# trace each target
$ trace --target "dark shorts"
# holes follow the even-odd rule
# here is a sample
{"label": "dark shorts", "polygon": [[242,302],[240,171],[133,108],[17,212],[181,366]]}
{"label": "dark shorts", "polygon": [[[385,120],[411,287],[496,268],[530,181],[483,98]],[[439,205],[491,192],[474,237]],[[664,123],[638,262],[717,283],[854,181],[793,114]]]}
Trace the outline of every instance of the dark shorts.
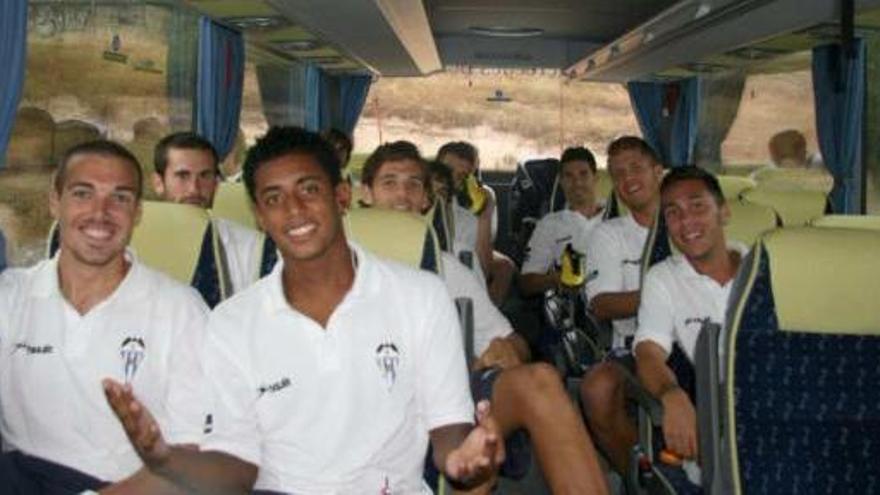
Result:
{"label": "dark shorts", "polygon": [[[505,448],[506,458],[500,469],[500,474],[504,477],[517,480],[522,478],[527,474],[531,464],[531,452],[528,432],[522,428],[513,432],[505,438]],[[471,392],[475,403],[484,400],[491,400],[495,382],[501,374],[502,369],[494,367],[471,372],[470,379]]]}
{"label": "dark shorts", "polygon": [[69,495],[78,494],[87,490],[98,491],[110,484],[68,467],[15,451],[0,454],[0,493],[12,495]]}

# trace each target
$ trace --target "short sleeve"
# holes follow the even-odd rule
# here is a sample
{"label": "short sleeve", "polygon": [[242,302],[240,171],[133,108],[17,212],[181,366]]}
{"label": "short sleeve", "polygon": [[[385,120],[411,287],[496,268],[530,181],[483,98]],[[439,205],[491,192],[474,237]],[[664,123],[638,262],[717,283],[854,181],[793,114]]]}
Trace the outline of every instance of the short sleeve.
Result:
{"label": "short sleeve", "polygon": [[657,265],[647,273],[642,289],[638,317],[638,324],[632,348],[636,348],[637,344],[643,341],[650,341],[655,343],[665,350],[667,354],[671,352],[674,339],[674,324],[673,303],[669,292],[663,283],[661,270],[666,268],[662,265]]}
{"label": "short sleeve", "polygon": [[589,300],[600,294],[623,291],[624,284],[623,269],[623,260],[624,252],[623,248],[610,231],[607,224],[600,224],[593,232],[589,240],[586,256],[587,262],[587,275],[586,290]]}
{"label": "short sleeve", "polygon": [[418,378],[418,393],[420,410],[423,414],[428,431],[447,425],[473,422],[474,408],[469,389],[468,378],[460,327],[454,306],[446,291],[437,277],[426,281],[425,288],[426,304],[421,307],[422,311],[419,320],[424,329],[418,336],[422,339],[418,346],[419,363]]}
{"label": "short sleeve", "polygon": [[237,318],[228,318],[228,314],[218,314],[216,310],[209,319],[204,358],[204,369],[206,374],[209,393],[209,416],[206,422],[202,450],[219,451],[233,456],[255,465],[260,465],[262,437],[260,433],[256,405],[258,397],[258,389],[254,382],[249,364],[243,358],[243,344],[228,337],[240,329],[232,328]]}
{"label": "short sleeve", "polygon": [[169,382],[165,399],[166,423],[161,426],[168,443],[181,444],[200,444],[208,400],[200,353],[204,348],[205,328],[207,321],[208,309],[199,295],[187,287],[186,292],[177,302],[179,315],[173,322],[174,338],[170,357],[168,374]]}
{"label": "short sleeve", "polygon": [[545,274],[550,270],[554,261],[554,244],[551,230],[551,223],[548,217],[546,216],[538,222],[528,244],[525,258],[522,269],[522,274]]}

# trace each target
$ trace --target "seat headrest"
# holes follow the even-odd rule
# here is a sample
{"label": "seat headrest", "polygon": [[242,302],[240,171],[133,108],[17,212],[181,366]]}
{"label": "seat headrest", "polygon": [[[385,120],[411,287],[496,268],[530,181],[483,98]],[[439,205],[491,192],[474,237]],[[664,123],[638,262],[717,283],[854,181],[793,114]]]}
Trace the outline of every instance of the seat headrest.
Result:
{"label": "seat headrest", "polygon": [[880,230],[880,215],[844,215],[827,215],[817,218],[812,221],[811,225],[818,227],[832,227],[876,230]]}
{"label": "seat headrest", "polygon": [[727,203],[730,210],[730,217],[724,228],[725,234],[728,241],[736,241],[750,246],[765,232],[778,227],[778,218],[776,212],[771,208],[767,206],[741,201],[737,199],[729,199]]}
{"label": "seat headrest", "polygon": [[779,229],[764,235],[752,266],[753,272],[761,265],[759,257],[766,256],[772,294],[780,330],[813,333],[880,335],[880,313],[877,309],[878,294],[880,294],[880,259],[876,258],[880,250],[880,231],[833,228],[804,228]]}
{"label": "seat headrest", "polygon": [[415,267],[439,273],[441,264],[439,246],[432,227],[424,217],[409,213],[377,208],[360,208],[349,211],[344,218],[346,229],[350,239],[356,242],[368,250],[382,257],[394,260]]}
{"label": "seat headrest", "polygon": [[824,192],[814,191],[794,190],[788,191],[767,189],[760,186],[743,192],[742,197],[745,201],[771,207],[778,213],[784,225],[790,227],[803,226],[809,224],[811,220],[824,214],[827,206],[827,198]]}
{"label": "seat headrest", "polygon": [[756,186],[755,181],[748,177],[728,175],[716,175],[724,197],[729,199],[736,198],[744,191],[752,188]]}
{"label": "seat headrest", "polygon": [[218,186],[214,199],[212,214],[217,217],[227,219],[256,230],[259,230],[252,209],[252,205],[245,188],[244,184],[240,182],[221,182]]}

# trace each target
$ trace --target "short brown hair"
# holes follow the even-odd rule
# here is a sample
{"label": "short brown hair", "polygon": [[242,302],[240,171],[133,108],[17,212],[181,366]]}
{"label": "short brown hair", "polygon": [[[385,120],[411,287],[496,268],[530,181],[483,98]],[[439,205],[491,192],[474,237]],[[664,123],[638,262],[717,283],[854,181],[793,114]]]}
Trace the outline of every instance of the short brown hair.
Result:
{"label": "short brown hair", "polygon": [[123,146],[113,141],[100,139],[79,144],[68,149],[61,158],[54,176],[54,187],[57,194],[61,195],[66,177],[67,169],[71,160],[74,156],[90,154],[119,159],[129,164],[135,170],[136,184],[135,195],[137,200],[141,200],[143,189],[143,172],[137,158],[127,149]]}
{"label": "short brown hair", "polygon": [[422,169],[424,182],[427,183],[428,176],[427,167],[417,147],[412,142],[400,140],[378,146],[366,160],[361,173],[361,182],[368,187],[372,187],[373,182],[381,167],[386,162],[410,160],[416,162]]}
{"label": "short brown hair", "polygon": [[654,162],[662,166],[662,163],[656,151],[642,138],[635,136],[623,136],[616,139],[609,144],[607,151],[607,155],[610,160],[613,156],[622,152],[632,150],[637,151],[651,159]]}

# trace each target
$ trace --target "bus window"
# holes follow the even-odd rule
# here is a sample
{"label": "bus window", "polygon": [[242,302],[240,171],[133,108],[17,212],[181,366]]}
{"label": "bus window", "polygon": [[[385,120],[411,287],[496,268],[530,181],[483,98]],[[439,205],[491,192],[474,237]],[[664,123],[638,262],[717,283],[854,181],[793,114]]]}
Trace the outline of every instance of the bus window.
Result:
{"label": "bus window", "polygon": [[559,156],[563,148],[574,145],[586,145],[594,152],[600,167],[605,167],[605,148],[616,135],[640,133],[625,88],[619,84],[570,81],[556,70],[471,69],[452,67],[441,73],[422,78],[382,78],[373,84],[355,133],[355,154],[369,153],[380,143],[403,139],[414,141],[426,156],[432,156],[441,145],[449,141],[464,140],[471,142],[479,149],[482,168],[488,170],[513,170],[523,159]]}
{"label": "bus window", "polygon": [[[722,161],[727,168],[733,170],[740,166],[750,170],[770,165],[821,167],[821,155],[817,145],[812,78],[810,70],[806,69],[797,71],[768,74],[754,74],[746,77],[736,117],[721,147]],[[805,145],[805,163],[797,156],[798,140]],[[776,150],[776,157],[772,156],[771,148]],[[771,146],[771,139],[776,146]]]}
{"label": "bus window", "polygon": [[191,129],[198,16],[172,2],[157,4],[137,1],[112,4],[68,1],[31,2],[29,7],[26,69],[22,97],[5,159],[7,164],[0,173],[0,226],[6,235],[11,265],[29,265],[43,256],[46,236],[50,223],[47,201],[47,193],[54,165],[65,149],[80,142],[102,137],[117,140],[131,149],[148,172],[152,169],[152,148],[161,136],[169,131]]}

